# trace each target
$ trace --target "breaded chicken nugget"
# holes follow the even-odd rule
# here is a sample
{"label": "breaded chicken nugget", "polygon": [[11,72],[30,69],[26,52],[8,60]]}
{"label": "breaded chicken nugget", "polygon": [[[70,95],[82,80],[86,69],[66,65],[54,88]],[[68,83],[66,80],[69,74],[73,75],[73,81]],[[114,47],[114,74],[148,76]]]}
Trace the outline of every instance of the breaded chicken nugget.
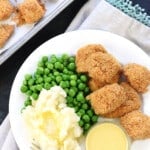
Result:
{"label": "breaded chicken nugget", "polygon": [[146,92],[147,88],[150,83],[150,71],[145,67],[138,64],[132,63],[130,64],[128,64],[124,66],[123,70],[125,77],[126,75],[127,80],[130,84],[137,92],[142,92],[140,93]]}
{"label": "breaded chicken nugget", "polygon": [[101,52],[106,53],[106,51],[104,47],[102,45],[98,44],[89,44],[91,45],[87,45],[81,48],[77,51],[76,58],[77,72],[87,72],[86,66],[89,65],[85,63],[85,62],[88,57],[89,56],[93,53],[97,52]]}
{"label": "breaded chicken nugget", "polygon": [[145,115],[140,111],[137,110],[133,111],[129,113],[122,117],[121,117],[120,121],[121,125],[125,128],[129,136],[135,140],[140,139],[150,138],[150,118],[146,115]]}
{"label": "breaded chicken nugget", "polygon": [[14,8],[9,1],[10,0],[0,0],[0,20],[8,19],[12,13],[14,9]]}
{"label": "breaded chicken nugget", "polygon": [[140,96],[138,94],[128,83],[124,82],[122,82],[121,85],[124,89],[126,93],[127,99],[123,104],[114,111],[109,113],[109,114],[104,115],[105,117],[114,118],[120,117],[126,114],[127,113],[132,112],[130,111],[136,110],[140,108],[141,104]]}
{"label": "breaded chicken nugget", "polygon": [[38,21],[44,16],[45,12],[44,5],[41,4],[39,0],[25,0],[23,3],[18,6],[18,10],[22,17],[25,21],[27,23],[33,23]]}
{"label": "breaded chicken nugget", "polygon": [[87,99],[89,99],[94,110],[96,114],[101,115],[106,114],[113,111],[123,103],[126,101],[126,94],[123,88],[119,84],[115,83],[113,84],[104,86],[104,87],[100,89],[95,91],[88,96],[87,95]]}
{"label": "breaded chicken nugget", "polygon": [[89,76],[95,80],[99,81],[101,83],[111,83],[118,82],[119,78],[119,75],[121,70],[121,66],[117,60],[110,54],[106,53],[96,52],[98,53],[94,53],[90,55],[87,59],[86,63],[88,64],[87,70],[89,74]]}
{"label": "breaded chicken nugget", "polygon": [[0,48],[2,48],[5,44],[14,31],[14,25],[10,25],[4,24],[6,25],[2,24],[4,25],[0,25]]}

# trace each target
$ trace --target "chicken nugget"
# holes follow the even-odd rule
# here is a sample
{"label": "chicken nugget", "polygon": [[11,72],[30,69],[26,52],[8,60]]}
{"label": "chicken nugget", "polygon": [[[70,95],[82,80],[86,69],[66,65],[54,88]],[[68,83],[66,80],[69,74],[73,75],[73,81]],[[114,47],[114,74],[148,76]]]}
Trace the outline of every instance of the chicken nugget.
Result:
{"label": "chicken nugget", "polygon": [[138,64],[132,63],[130,64],[128,64],[124,66],[123,71],[124,74],[127,79],[127,80],[134,89],[138,92],[142,93],[146,92],[147,88],[150,83],[150,71],[145,67]]}
{"label": "chicken nugget", "polygon": [[123,88],[123,87],[116,83],[110,85],[106,85],[100,89],[95,91],[89,95],[88,94],[87,99],[89,99],[91,103],[91,105],[93,108],[96,114],[101,115],[106,114],[113,111],[123,103],[125,102],[126,98],[126,94],[124,89]]}
{"label": "chicken nugget", "polygon": [[40,1],[36,0],[26,0],[18,6],[18,10],[21,15],[22,19],[26,20],[25,21],[25,23],[30,23],[28,24],[33,23],[34,23],[38,21],[44,16],[45,12],[44,5],[41,4]]}
{"label": "chicken nugget", "polygon": [[135,140],[141,139],[150,138],[150,117],[147,117],[149,116],[143,114],[141,111],[136,110],[134,111],[133,111],[129,113],[122,117],[121,116],[120,122],[123,127],[124,127],[127,132],[129,136]]}
{"label": "chicken nugget", "polygon": [[1,25],[0,26],[0,48],[2,48],[5,44],[14,31],[14,25],[10,25],[5,24]]}
{"label": "chicken nugget", "polygon": [[13,12],[14,11],[14,7],[12,5],[9,1],[10,0],[0,0],[0,20],[8,19]]}
{"label": "chicken nugget", "polygon": [[107,84],[106,83],[110,84],[116,82],[118,82],[119,78],[119,75],[121,71],[121,66],[119,62],[110,54],[106,53],[96,52],[98,53],[94,53],[90,55],[87,59],[86,63],[88,64],[87,70],[89,74],[89,76],[95,80],[100,81],[98,82],[103,83]]}
{"label": "chicken nugget", "polygon": [[93,53],[98,52],[106,53],[107,52],[103,46],[99,44],[91,44],[87,45],[81,48],[77,51],[76,58],[77,72],[87,72],[86,66],[89,64],[86,64],[86,60],[88,57],[89,56]]}
{"label": "chicken nugget", "polygon": [[140,96],[138,94],[128,83],[124,82],[122,82],[121,85],[124,89],[126,93],[127,99],[123,104],[114,111],[109,113],[110,114],[103,115],[106,117],[113,118],[117,118],[122,116],[126,114],[127,113],[132,112],[130,111],[136,110],[140,108],[141,104]]}

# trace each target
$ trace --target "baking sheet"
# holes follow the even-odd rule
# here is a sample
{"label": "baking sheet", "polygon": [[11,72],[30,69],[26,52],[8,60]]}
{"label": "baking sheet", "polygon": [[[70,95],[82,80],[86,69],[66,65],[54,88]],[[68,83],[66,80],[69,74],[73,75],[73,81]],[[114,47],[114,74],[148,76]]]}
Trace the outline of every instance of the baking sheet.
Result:
{"label": "baking sheet", "polygon": [[[3,48],[0,49],[0,65],[4,62],[14,53],[25,43],[47,24],[57,15],[73,1],[74,0],[45,0],[44,3],[45,3],[46,11],[46,12],[43,18],[38,22],[34,24],[27,24],[17,27],[16,27],[15,31]],[[0,21],[0,25],[2,23],[14,24],[15,23],[9,20],[11,19],[9,19],[5,21]],[[16,0],[11,0],[14,5],[16,5]],[[18,2],[21,2],[23,0],[18,0]]]}

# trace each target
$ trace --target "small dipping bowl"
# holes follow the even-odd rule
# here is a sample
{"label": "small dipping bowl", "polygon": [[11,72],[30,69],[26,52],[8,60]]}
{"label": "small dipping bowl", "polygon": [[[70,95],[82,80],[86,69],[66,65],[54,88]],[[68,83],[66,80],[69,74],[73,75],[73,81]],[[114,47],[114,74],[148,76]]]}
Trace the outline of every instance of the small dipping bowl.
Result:
{"label": "small dipping bowl", "polygon": [[129,148],[128,138],[127,137],[125,133],[122,128],[117,125],[113,123],[101,123],[97,125],[96,125],[91,129],[87,135],[86,140],[86,150],[128,150]]}

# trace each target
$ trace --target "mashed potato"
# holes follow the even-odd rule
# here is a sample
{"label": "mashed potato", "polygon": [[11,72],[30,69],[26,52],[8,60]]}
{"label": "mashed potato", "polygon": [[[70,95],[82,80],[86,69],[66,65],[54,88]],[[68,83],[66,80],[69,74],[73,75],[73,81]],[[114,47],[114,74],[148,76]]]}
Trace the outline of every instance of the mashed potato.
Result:
{"label": "mashed potato", "polygon": [[34,139],[36,143],[40,146],[41,150],[81,150],[81,148],[79,144],[79,138],[80,138],[82,134],[82,130],[78,124],[79,119],[80,119],[76,114],[73,108],[71,108],[67,107],[65,98],[66,94],[64,90],[60,87],[59,86],[55,86],[48,90],[43,89],[40,94],[38,99],[34,104],[33,106],[29,106],[23,111],[22,115],[26,125],[29,136],[32,140]]}

